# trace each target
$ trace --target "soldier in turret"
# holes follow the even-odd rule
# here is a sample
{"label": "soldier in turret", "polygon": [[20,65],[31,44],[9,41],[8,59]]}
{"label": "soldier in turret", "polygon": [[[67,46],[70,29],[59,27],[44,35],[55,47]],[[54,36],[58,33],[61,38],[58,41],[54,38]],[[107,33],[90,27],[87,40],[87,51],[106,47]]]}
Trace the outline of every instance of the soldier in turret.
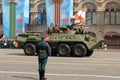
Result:
{"label": "soldier in turret", "polygon": [[48,31],[49,34],[53,33],[53,28],[55,27],[53,23],[51,23],[49,28]]}
{"label": "soldier in turret", "polygon": [[59,33],[59,25],[57,23],[54,28],[54,32],[57,33]]}

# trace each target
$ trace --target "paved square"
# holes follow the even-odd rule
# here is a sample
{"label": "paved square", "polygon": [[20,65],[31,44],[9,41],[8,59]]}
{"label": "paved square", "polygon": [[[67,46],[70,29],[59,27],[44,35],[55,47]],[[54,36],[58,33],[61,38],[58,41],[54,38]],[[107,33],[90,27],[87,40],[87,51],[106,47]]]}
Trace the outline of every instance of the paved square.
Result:
{"label": "paved square", "polygon": [[[120,50],[95,50],[93,55],[90,57],[83,57],[85,58],[77,57],[55,57],[51,56],[49,57],[46,69],[46,74],[47,80],[120,80]],[[0,80],[38,80],[38,63],[37,56],[25,56],[22,49],[0,49]]]}

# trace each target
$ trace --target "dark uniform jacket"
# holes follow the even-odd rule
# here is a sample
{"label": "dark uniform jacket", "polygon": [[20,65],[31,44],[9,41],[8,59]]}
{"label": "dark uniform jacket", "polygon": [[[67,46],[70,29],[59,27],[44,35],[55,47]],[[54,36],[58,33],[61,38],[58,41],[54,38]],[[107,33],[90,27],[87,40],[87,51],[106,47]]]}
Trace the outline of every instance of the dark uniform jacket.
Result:
{"label": "dark uniform jacket", "polygon": [[36,47],[36,52],[39,58],[41,59],[48,58],[48,55],[51,54],[51,49],[48,43],[44,41],[41,41],[40,43],[39,41]]}

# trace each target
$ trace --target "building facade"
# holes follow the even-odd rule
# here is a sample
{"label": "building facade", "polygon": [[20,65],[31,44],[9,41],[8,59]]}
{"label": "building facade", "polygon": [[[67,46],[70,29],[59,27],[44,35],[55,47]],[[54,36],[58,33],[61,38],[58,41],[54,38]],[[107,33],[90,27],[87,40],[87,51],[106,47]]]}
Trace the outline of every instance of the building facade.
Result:
{"label": "building facade", "polygon": [[86,6],[88,10],[87,9],[86,19],[86,23],[89,27],[89,31],[94,34],[95,34],[96,37],[100,39],[104,39],[107,44],[110,45],[114,46],[115,45],[119,46],[120,44],[120,0],[74,0],[74,12],[80,11],[79,10],[82,6]]}
{"label": "building facade", "polygon": [[[87,7],[86,22],[87,26],[88,24],[88,31],[98,38],[99,39],[104,39],[107,44],[110,45],[115,46],[113,45],[118,46],[120,46],[120,0],[74,0],[74,14],[78,12],[83,6],[86,6]],[[30,0],[30,24],[32,27],[32,29],[36,28],[40,29],[42,27],[39,27],[42,24],[46,24],[46,7],[45,0]],[[1,1],[0,3],[0,26],[2,22],[2,21],[1,14],[2,16],[1,7]],[[41,18],[42,20],[39,19]],[[38,27],[36,27],[37,25]],[[1,27],[0,29],[1,31]]]}

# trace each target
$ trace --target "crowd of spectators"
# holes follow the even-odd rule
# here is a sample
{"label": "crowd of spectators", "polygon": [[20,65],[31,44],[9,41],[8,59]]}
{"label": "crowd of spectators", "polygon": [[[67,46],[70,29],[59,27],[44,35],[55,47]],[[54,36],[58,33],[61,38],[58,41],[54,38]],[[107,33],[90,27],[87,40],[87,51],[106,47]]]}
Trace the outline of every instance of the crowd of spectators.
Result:
{"label": "crowd of spectators", "polygon": [[16,48],[15,45],[15,39],[8,39],[8,38],[4,36],[0,38],[0,48],[8,48],[12,49]]}

